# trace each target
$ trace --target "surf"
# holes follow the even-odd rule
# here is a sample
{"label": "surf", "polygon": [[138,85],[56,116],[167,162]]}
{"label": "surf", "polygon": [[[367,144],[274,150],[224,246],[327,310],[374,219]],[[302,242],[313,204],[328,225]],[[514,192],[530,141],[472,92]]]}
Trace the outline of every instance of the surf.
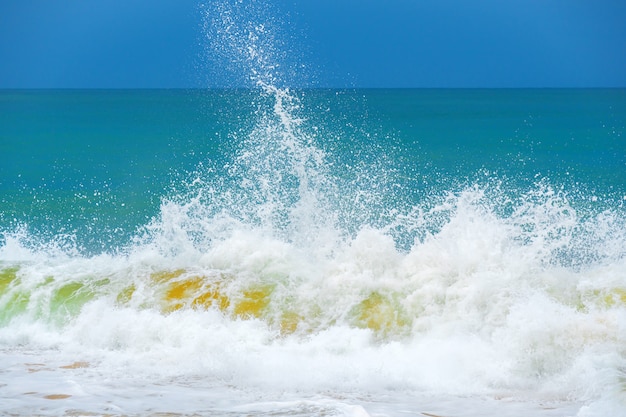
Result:
{"label": "surf", "polygon": [[[0,251],[0,343],[15,375],[48,375],[55,381],[71,377],[117,401],[121,390],[105,383],[109,379],[122,381],[122,389],[138,386],[168,398],[167,409],[190,413],[179,399],[170,398],[162,387],[176,387],[176,393],[200,408],[204,397],[211,411],[266,413],[268,409],[310,415],[320,411],[357,416],[368,407],[399,413],[395,403],[422,410],[425,403],[453,414],[461,398],[484,414],[490,413],[479,398],[490,398],[497,411],[523,403],[525,411],[544,413],[551,406],[584,416],[620,411],[624,400],[626,324],[626,218],[622,202],[590,207],[586,196],[541,177],[528,186],[482,170],[473,179],[456,178],[415,196],[382,155],[366,155],[370,165],[351,166],[329,152],[326,140],[336,140],[328,126],[314,123],[322,116],[303,104],[309,92],[283,87],[284,66],[272,19],[266,24],[247,18],[242,1],[206,6],[205,31],[222,55],[246,77],[254,111],[231,131],[232,154],[199,163],[197,168],[176,176],[179,181],[163,194],[157,215],[138,229],[124,247],[93,254],[82,252],[67,235],[34,236],[22,227],[4,231]],[[84,408],[92,397],[63,383],[67,392],[53,391],[44,376],[17,401],[74,399]],[[261,2],[252,2],[255,11],[266,17]],[[135,408],[131,401],[122,402],[121,413]],[[207,392],[216,392],[224,398],[206,400]],[[240,393],[249,403],[238,404]],[[101,404],[97,412],[111,411]]]}

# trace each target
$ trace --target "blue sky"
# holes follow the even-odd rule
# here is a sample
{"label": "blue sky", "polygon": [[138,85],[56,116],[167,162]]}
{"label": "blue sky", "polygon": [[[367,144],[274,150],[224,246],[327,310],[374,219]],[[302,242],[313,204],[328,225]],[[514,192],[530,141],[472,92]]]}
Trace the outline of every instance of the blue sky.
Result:
{"label": "blue sky", "polygon": [[[297,84],[329,87],[626,87],[626,0],[269,0],[274,19],[282,26],[284,65],[303,69]],[[240,76],[225,68],[223,58],[214,57],[201,29],[203,11],[198,0],[1,0],[0,5],[0,88],[151,88],[236,86]]]}

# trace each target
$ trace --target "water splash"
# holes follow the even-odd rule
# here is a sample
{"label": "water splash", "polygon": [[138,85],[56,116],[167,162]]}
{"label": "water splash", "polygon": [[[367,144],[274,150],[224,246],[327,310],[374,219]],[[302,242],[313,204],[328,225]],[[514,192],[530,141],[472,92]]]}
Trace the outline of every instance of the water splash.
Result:
{"label": "water splash", "polygon": [[[298,73],[304,66],[293,61],[297,54],[289,54],[286,33],[283,29],[287,23],[284,18],[279,20],[280,13],[268,1],[258,0],[245,1],[235,0],[208,2],[202,5],[203,15],[203,32],[206,40],[208,61],[214,66],[208,70],[210,74],[217,74],[218,78],[228,80],[236,86],[256,87],[271,86],[282,87],[295,85],[295,79],[303,79]],[[219,71],[226,71],[228,76],[222,77]]]}
{"label": "water splash", "polygon": [[159,213],[124,253],[84,256],[60,244],[34,245],[25,232],[7,236],[0,250],[0,341],[9,347],[31,346],[79,352],[97,359],[106,369],[129,369],[147,380],[158,374],[170,380],[190,374],[226,385],[310,391],[381,392],[404,390],[449,395],[529,397],[565,401],[572,398],[593,402],[600,398],[614,405],[623,395],[626,295],[626,217],[617,209],[582,215],[572,204],[571,196],[541,181],[522,191],[497,178],[456,187],[405,205],[396,205],[398,198],[386,200],[383,188],[395,189],[379,165],[367,173],[377,186],[368,189],[331,163],[319,143],[325,139],[311,125],[297,93],[280,85],[284,70],[271,21],[247,20],[249,8],[263,16],[263,2],[214,2],[206,7],[205,25],[215,48],[244,74],[256,92],[254,121],[231,134],[238,144],[229,162],[222,166],[200,167],[178,191],[164,199]]}

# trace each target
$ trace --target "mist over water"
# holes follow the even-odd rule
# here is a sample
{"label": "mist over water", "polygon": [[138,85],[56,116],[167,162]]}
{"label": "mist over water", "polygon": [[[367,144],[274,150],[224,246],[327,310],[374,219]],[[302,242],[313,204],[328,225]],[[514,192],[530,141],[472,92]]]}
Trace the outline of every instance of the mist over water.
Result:
{"label": "mist over water", "polygon": [[[43,239],[24,228],[4,229],[0,250],[0,345],[4,378],[14,381],[1,389],[13,414],[70,415],[84,411],[117,415],[155,415],[160,412],[236,415],[399,415],[408,411],[418,415],[558,415],[599,416],[624,414],[626,367],[626,217],[619,191],[601,200],[570,183],[538,175],[529,181],[480,168],[470,175],[442,179],[452,170],[430,169],[422,154],[400,149],[389,132],[376,142],[361,119],[343,123],[342,115],[324,111],[324,105],[345,92],[333,92],[312,109],[305,105],[316,92],[288,88],[295,75],[290,66],[277,13],[262,2],[214,2],[203,6],[206,41],[234,78],[242,77],[251,88],[239,94],[253,112],[237,119],[237,109],[225,109],[234,128],[227,133],[230,146],[198,162],[195,168],[174,176],[177,180],[163,193],[158,213],[139,228],[122,248],[87,254],[66,235]],[[54,406],[46,396],[63,394],[66,401]],[[502,172],[510,164],[500,161]]]}

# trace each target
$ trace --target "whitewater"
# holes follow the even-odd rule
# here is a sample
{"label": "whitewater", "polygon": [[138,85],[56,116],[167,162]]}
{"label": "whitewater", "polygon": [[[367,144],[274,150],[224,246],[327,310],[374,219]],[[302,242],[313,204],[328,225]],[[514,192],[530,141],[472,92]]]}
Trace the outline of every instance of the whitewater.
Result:
{"label": "whitewater", "polygon": [[[218,50],[252,85],[243,94],[255,103],[251,122],[237,127],[228,134],[235,144],[223,159],[201,161],[193,170],[177,175],[175,183],[161,196],[158,214],[137,228],[125,243],[97,251],[84,249],[70,233],[37,235],[27,224],[14,223],[0,231],[0,413],[12,416],[236,416],[578,416],[626,416],[626,196],[616,195],[596,205],[598,197],[538,175],[524,184],[484,170],[471,179],[454,179],[415,199],[404,189],[396,171],[387,167],[386,150],[374,149],[366,162],[353,163],[355,155],[347,152],[344,160],[323,144],[333,135],[314,121],[332,115],[305,107],[305,92],[289,88],[272,19],[261,24],[238,2],[224,2],[205,8],[205,30],[213,50]],[[260,16],[269,17],[260,3],[252,2]]]}

